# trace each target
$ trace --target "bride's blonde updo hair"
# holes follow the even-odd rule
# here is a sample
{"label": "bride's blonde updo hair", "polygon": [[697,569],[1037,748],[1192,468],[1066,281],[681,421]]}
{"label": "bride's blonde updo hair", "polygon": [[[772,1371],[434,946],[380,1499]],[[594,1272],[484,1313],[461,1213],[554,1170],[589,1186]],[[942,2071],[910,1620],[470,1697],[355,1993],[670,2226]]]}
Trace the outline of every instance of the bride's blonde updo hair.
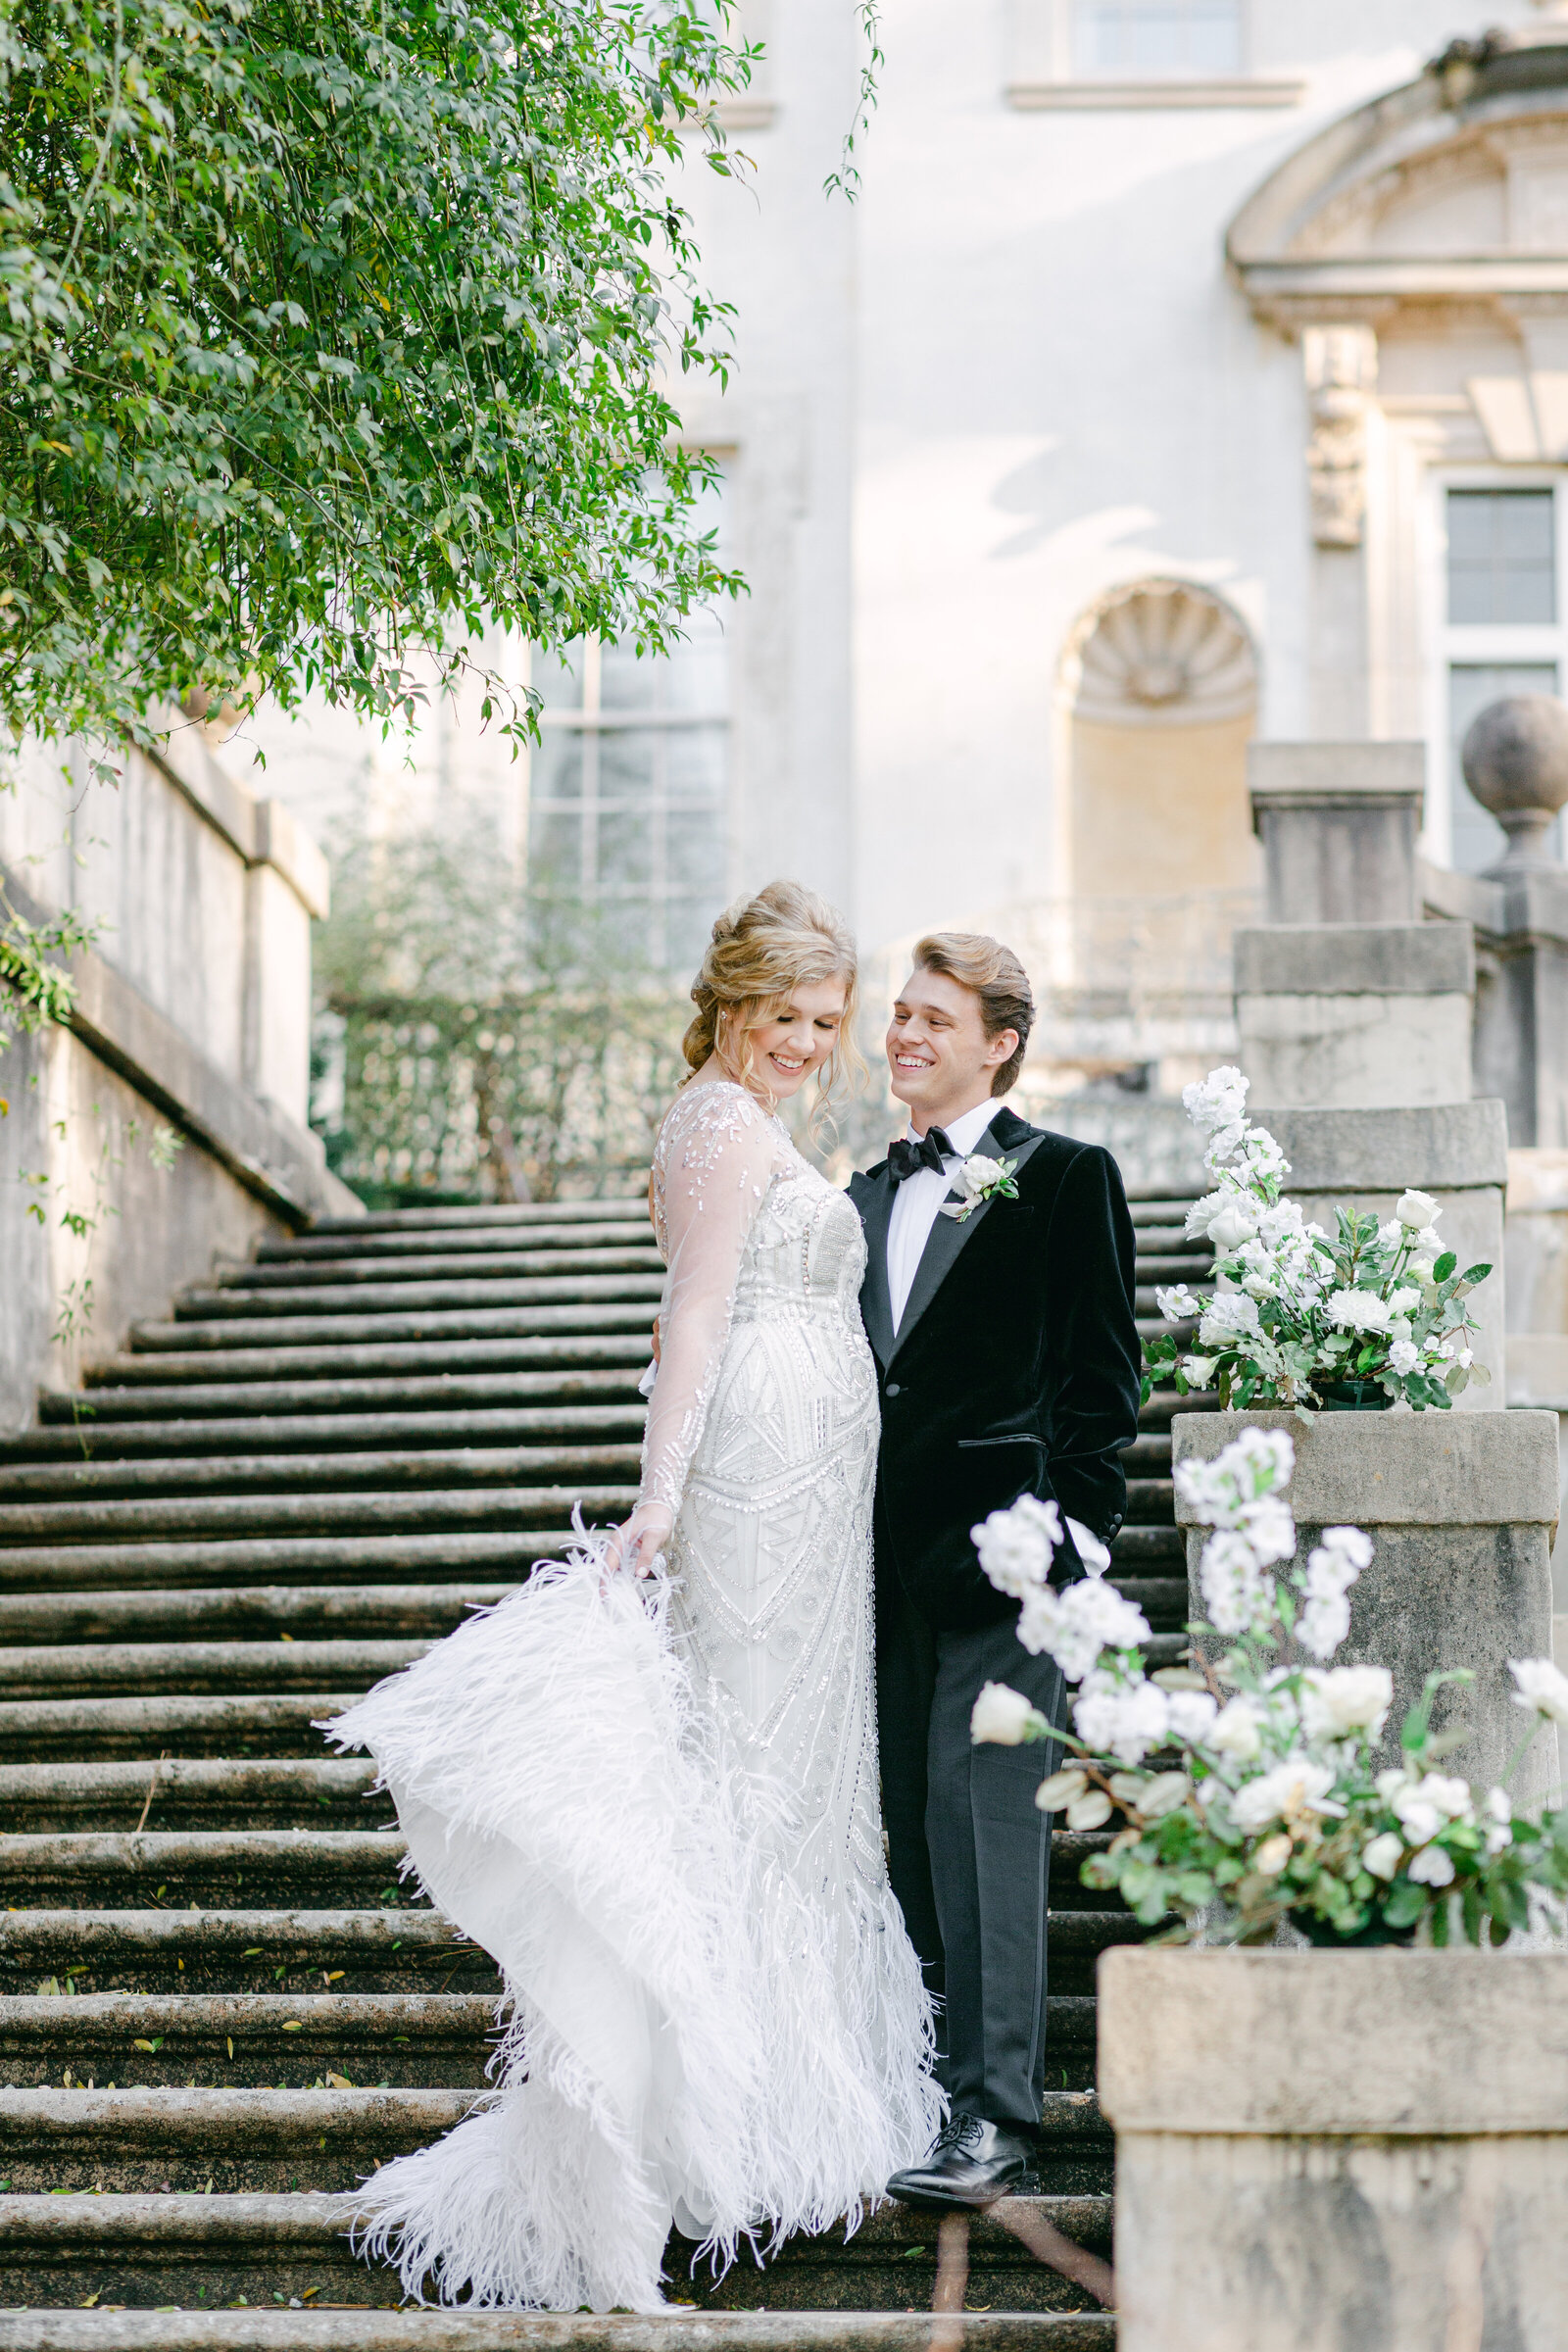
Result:
{"label": "bride's blonde updo hair", "polygon": [[817,1096],[809,1123],[813,1131],[828,1109],[829,1097],[843,1076],[858,1082],[864,1071],[853,1039],[858,962],[854,940],[841,915],[822,898],[798,883],[780,880],[729,907],[713,924],[711,941],[690,994],[698,1010],[682,1041],[690,1077],[715,1055],[737,1080],[755,1093],[751,1034],[786,1004],[797,987],[835,978],[845,980],[845,1008],[837,1044],[819,1073]]}

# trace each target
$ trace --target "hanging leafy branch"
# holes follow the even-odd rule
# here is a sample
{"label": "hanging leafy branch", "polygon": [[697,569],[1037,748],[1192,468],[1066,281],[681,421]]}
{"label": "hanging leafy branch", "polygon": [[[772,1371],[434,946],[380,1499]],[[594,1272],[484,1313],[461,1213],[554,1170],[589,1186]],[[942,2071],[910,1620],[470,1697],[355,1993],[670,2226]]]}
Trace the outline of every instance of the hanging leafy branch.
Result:
{"label": "hanging leafy branch", "polygon": [[878,74],[886,60],[880,44],[881,15],[879,0],[854,0],[855,13],[864,43],[858,92],[852,121],[843,142],[840,169],[829,174],[823,185],[826,193],[842,193],[852,204],[859,193],[861,183],[856,150],[869,132],[870,120],[878,101]]}
{"label": "hanging leafy branch", "polygon": [[[669,166],[719,96],[747,82],[753,53],[729,47],[710,0],[0,0],[0,729],[143,736],[154,700],[293,703],[307,689],[383,719],[413,709],[412,652],[433,652],[441,678],[478,666],[477,640],[493,622],[550,642],[593,632],[660,651],[697,600],[738,588],[693,518],[707,460],[683,449],[667,386],[672,369],[723,370],[726,310],[702,292],[687,216],[671,199]],[[717,131],[709,132],[708,162],[733,169]]]}
{"label": "hanging leafy branch", "polygon": [[76,991],[74,977],[53,957],[67,956],[92,943],[96,927],[68,910],[37,926],[17,913],[0,888],[0,1053],[10,1048],[17,1030],[32,1035],[48,1022],[65,1023],[73,1007]]}

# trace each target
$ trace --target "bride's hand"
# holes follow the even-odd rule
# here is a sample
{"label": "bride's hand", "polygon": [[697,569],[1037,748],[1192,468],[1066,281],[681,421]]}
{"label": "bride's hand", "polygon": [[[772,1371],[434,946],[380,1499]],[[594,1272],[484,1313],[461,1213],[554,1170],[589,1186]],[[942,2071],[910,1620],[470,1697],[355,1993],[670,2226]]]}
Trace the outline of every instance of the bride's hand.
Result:
{"label": "bride's hand", "polygon": [[628,1520],[608,1539],[607,1565],[613,1570],[620,1569],[639,1577],[650,1575],[672,1531],[673,1515],[663,1503],[648,1502],[639,1505]]}

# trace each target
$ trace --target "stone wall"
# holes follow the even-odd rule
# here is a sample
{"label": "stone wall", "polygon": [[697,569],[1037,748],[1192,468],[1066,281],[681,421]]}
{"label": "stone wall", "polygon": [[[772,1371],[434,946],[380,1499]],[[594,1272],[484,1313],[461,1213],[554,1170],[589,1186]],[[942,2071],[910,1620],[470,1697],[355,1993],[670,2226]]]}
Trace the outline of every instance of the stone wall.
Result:
{"label": "stone wall", "polygon": [[[209,752],[198,730],[180,726],[158,757],[120,753],[118,783],[94,781],[83,746],[27,745],[0,794],[0,885],[13,912],[36,923],[69,908],[97,929],[93,947],[71,960],[77,994],[70,1027],[17,1038],[0,1064],[0,1430],[27,1422],[39,1384],[74,1385],[85,1360],[117,1349],[136,1317],[166,1312],[172,1293],[268,1234],[296,1230],[315,1212],[350,1213],[360,1204],[326,1170],[320,1143],[308,1129],[311,919],[326,910],[326,870],[319,852],[280,803],[254,799]],[[180,1145],[171,1166],[159,1165],[156,1130],[172,1131]]]}

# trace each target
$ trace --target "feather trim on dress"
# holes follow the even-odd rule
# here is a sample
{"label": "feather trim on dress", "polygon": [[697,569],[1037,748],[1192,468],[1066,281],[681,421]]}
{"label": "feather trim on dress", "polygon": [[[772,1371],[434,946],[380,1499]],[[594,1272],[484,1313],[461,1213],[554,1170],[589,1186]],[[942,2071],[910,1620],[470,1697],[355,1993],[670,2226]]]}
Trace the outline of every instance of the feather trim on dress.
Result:
{"label": "feather trim on dress", "polygon": [[322,1728],[340,1747],[368,1748],[396,1804],[412,1874],[436,1907],[498,1961],[512,2017],[491,2069],[498,2085],[440,2142],[382,2167],[357,2195],[356,2242],[370,2258],[395,2259],[409,2295],[512,2307],[659,2310],[665,2239],[673,2222],[727,2265],[743,2241],[856,2222],[891,2173],[926,2147],[938,2118],[929,2003],[891,1890],[866,1890],[860,1917],[810,1900],[779,1859],[780,1825],[709,1710],[697,1706],[669,1623],[669,1586],[607,1574],[591,1538]]}

